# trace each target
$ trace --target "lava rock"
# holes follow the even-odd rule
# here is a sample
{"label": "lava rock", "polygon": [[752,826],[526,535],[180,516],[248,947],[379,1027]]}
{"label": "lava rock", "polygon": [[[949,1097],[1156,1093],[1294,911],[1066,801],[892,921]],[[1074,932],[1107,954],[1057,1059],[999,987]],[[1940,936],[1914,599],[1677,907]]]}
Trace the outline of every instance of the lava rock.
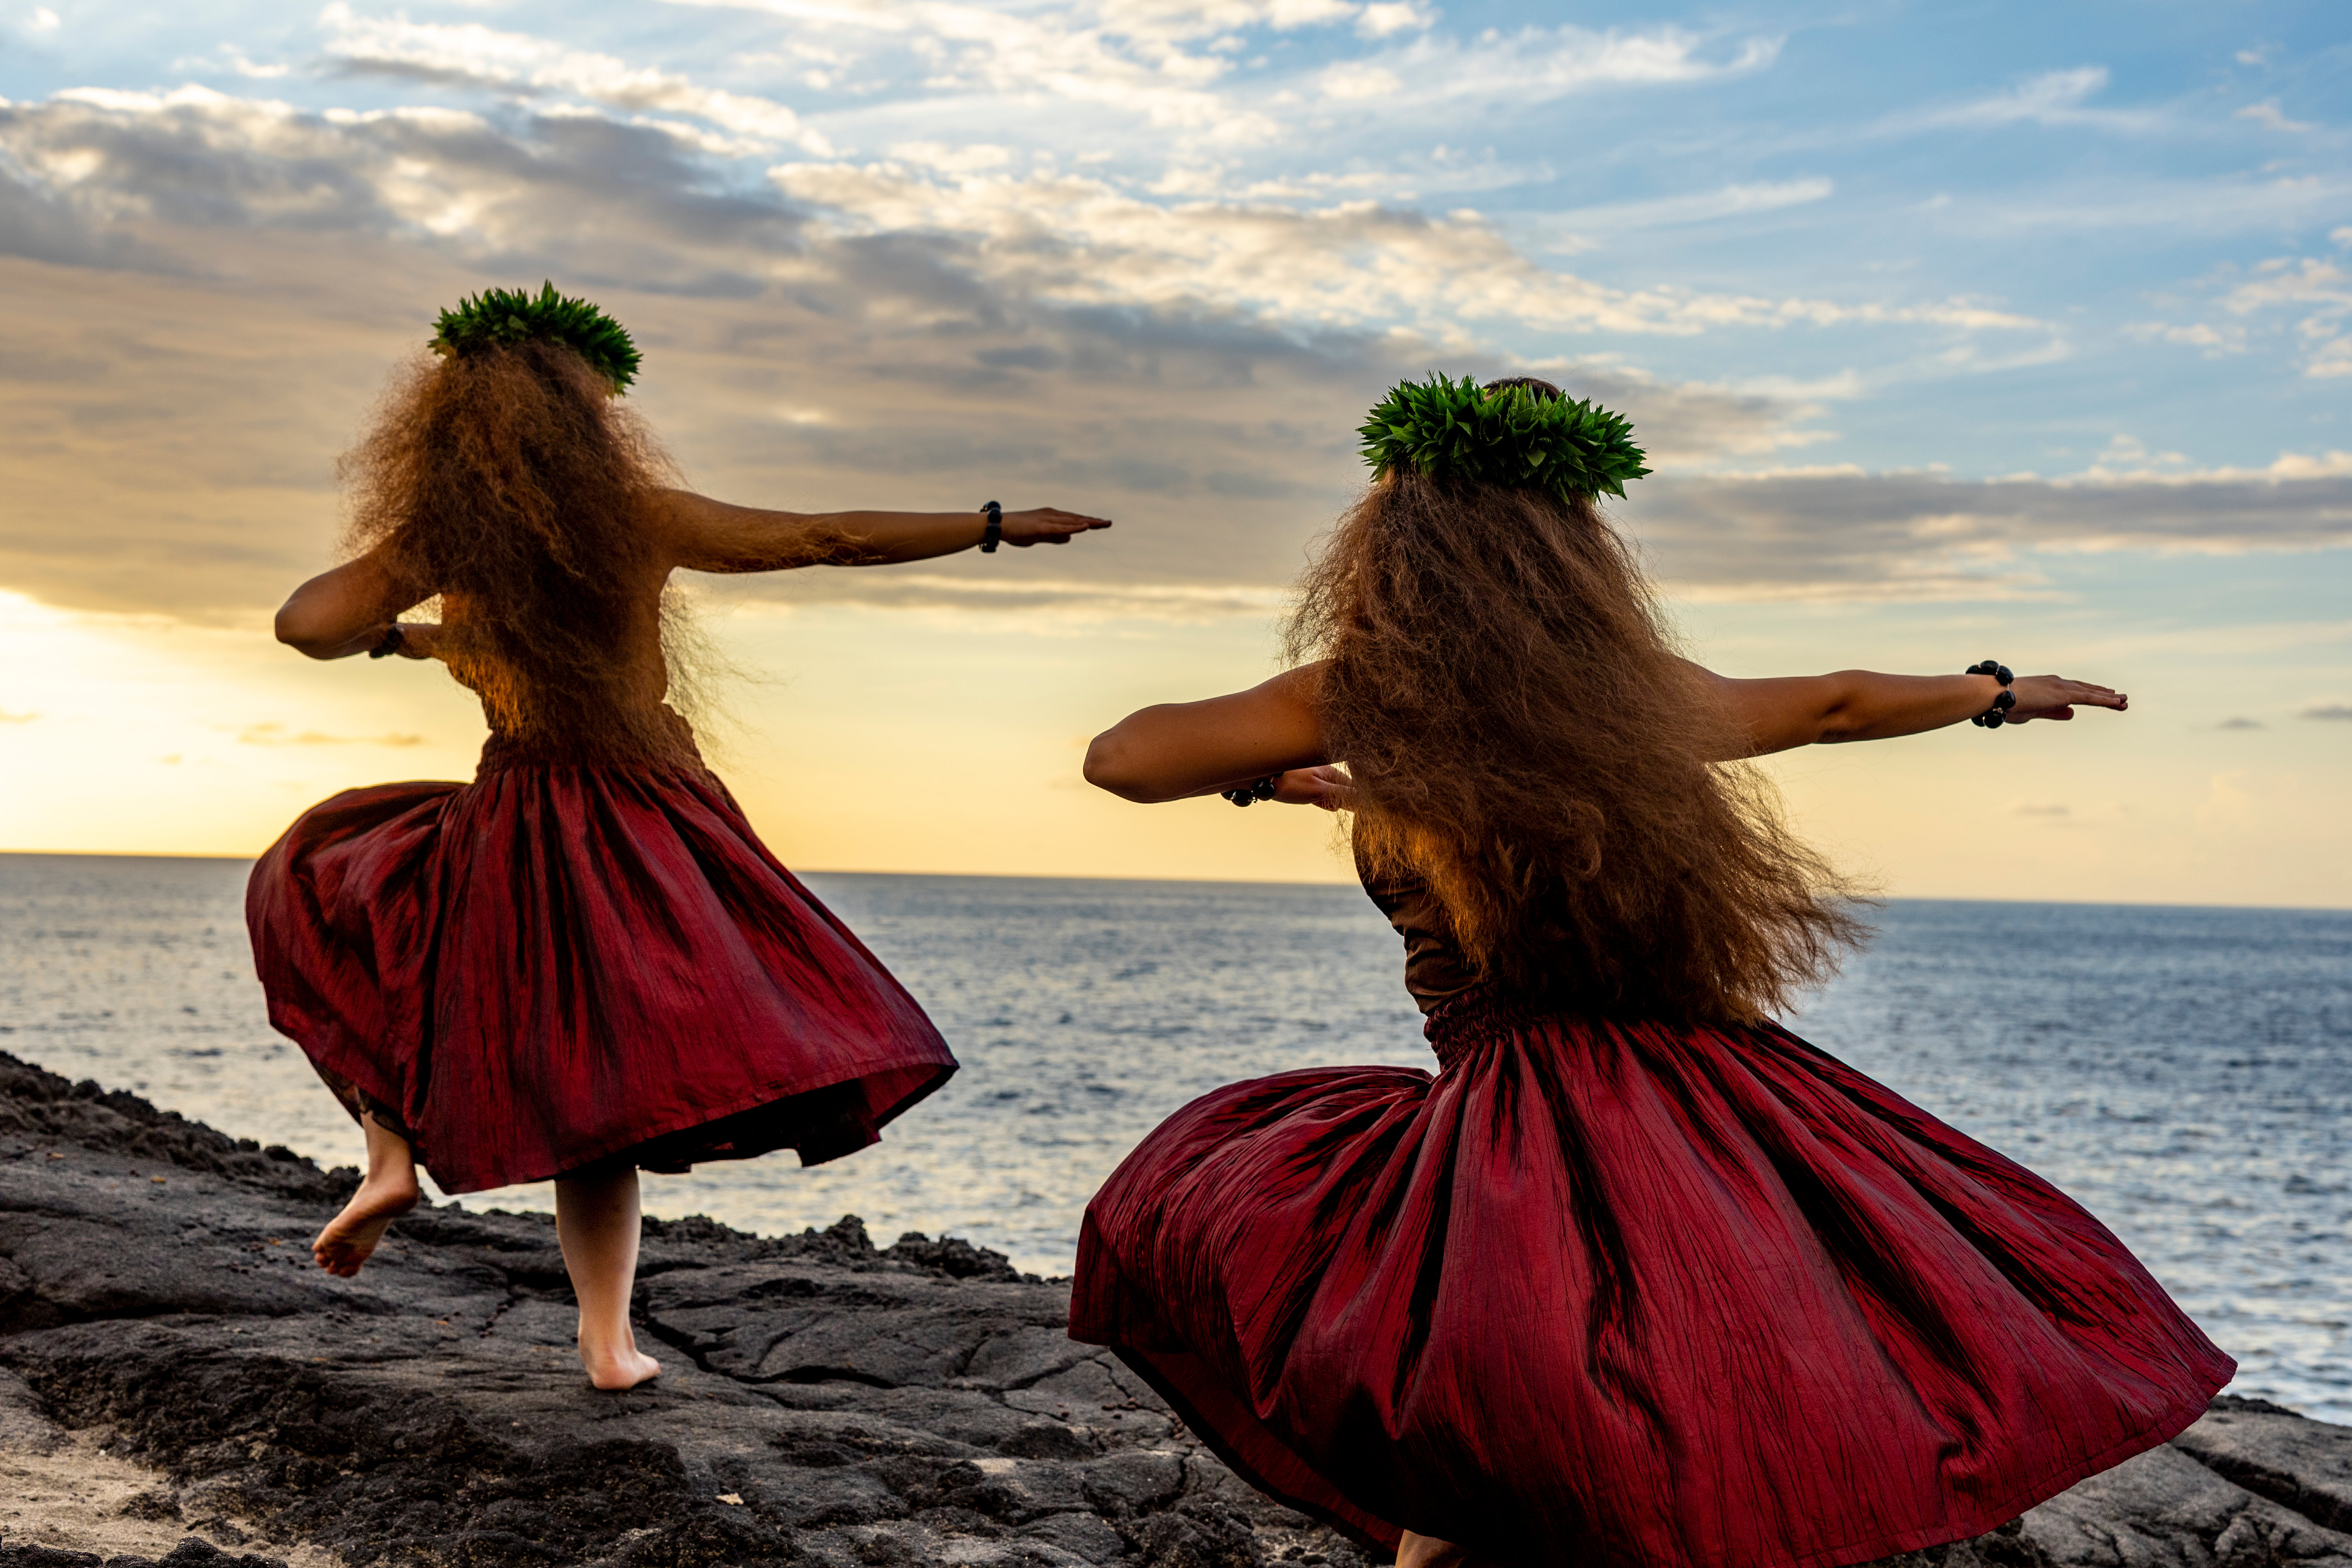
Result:
{"label": "lava rock", "polygon": [[[336,1281],[313,1267],[306,1245],[358,1177],[241,1142],[139,1100],[0,1056],[0,1447],[54,1453],[71,1429],[106,1427],[110,1449],[157,1473],[127,1510],[246,1544],[236,1556],[192,1535],[163,1560],[173,1568],[264,1568],[267,1548],[313,1543],[357,1568],[732,1568],[736,1564],[1208,1568],[1369,1568],[1367,1552],[1243,1484],[1112,1354],[1066,1339],[1067,1286],[1019,1274],[1003,1257],[958,1239],[910,1235],[878,1249],[856,1216],[793,1237],[750,1237],[705,1218],[646,1222],[635,1315],[665,1375],[625,1394],[591,1390],[573,1354],[573,1310],[550,1216],[426,1206],[397,1223],[359,1279]],[[2091,1479],[1987,1536],[1891,1560],[1909,1568],[2352,1568],[2352,1433],[2253,1401],[2225,1399],[2179,1440]],[[152,1568],[146,1560],[0,1544],[0,1568]]]}

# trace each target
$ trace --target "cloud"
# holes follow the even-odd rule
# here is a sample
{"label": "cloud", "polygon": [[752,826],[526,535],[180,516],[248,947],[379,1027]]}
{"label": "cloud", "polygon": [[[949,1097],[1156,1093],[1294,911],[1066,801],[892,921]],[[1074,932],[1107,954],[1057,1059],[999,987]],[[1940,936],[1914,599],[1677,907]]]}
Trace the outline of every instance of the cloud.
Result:
{"label": "cloud", "polygon": [[1941,129],[1995,129],[2023,124],[2049,127],[2077,126],[2135,132],[2154,130],[2163,124],[2162,117],[2144,112],[2095,110],[2085,107],[2088,100],[2107,87],[2110,74],[2105,67],[2093,66],[2040,74],[2006,91],[1956,105],[1917,110],[1883,120],[1877,129],[1883,134]]}
{"label": "cloud", "polygon": [[425,743],[423,736],[405,733],[391,733],[376,736],[344,736],[311,731],[291,732],[282,723],[271,722],[247,726],[237,732],[237,741],[243,744],[261,746],[319,746],[365,745],[399,749],[412,748]]}
{"label": "cloud", "polygon": [[[1716,48],[1716,38],[1671,26],[1639,32],[1596,31],[1565,24],[1556,27],[1528,26],[1511,32],[1489,28],[1469,41],[1435,33],[1337,68],[1358,73],[1377,72],[1391,85],[1376,104],[1383,118],[1474,101],[1483,105],[1533,105],[1601,88],[1684,85],[1749,75],[1771,67],[1782,45],[1778,37],[1752,36],[1726,49]],[[1350,90],[1336,96],[1360,99],[1368,95]]]}
{"label": "cloud", "polygon": [[2234,117],[2250,120],[2270,131],[2284,132],[2305,132],[2317,129],[2315,125],[2288,120],[2281,111],[2278,99],[2273,98],[2234,110]]}
{"label": "cloud", "polygon": [[2242,717],[2233,717],[2223,720],[2214,726],[2217,730],[2236,731],[2257,731],[2266,728],[2261,721]]}
{"label": "cloud", "polygon": [[2011,814],[2024,816],[2045,818],[2063,818],[2071,816],[2070,807],[2063,804],[2046,804],[2019,803],[2011,806]]}
{"label": "cloud", "polygon": [[32,722],[43,716],[37,712],[26,712],[18,713],[0,710],[0,723],[12,724],[21,724]]}
{"label": "cloud", "polygon": [[[22,171],[15,183],[0,173],[0,202],[33,215],[19,243],[0,247],[47,261],[167,270],[201,266],[208,230],[259,228],[406,239],[522,272],[586,261],[585,273],[688,292],[746,293],[793,250],[802,219],[767,196],[731,194],[717,182],[693,145],[667,127],[621,123],[591,114],[551,112],[503,129],[475,114],[443,109],[310,112],[190,86],[163,95],[77,89],[41,104],[0,105],[0,168]],[[165,256],[156,225],[175,226],[180,259]]]}
{"label": "cloud", "polygon": [[2202,348],[2210,357],[2245,352],[2255,333],[2275,342],[2284,334],[2274,313],[2291,313],[2297,317],[2284,335],[2302,357],[2303,374],[2313,380],[2352,375],[2352,273],[2337,261],[2308,257],[2281,257],[2262,260],[2242,274],[2234,268],[2223,269],[2223,279],[2234,278],[2214,304],[2230,320],[2188,324],[2148,322],[2126,324],[2125,332],[2143,342],[2163,342]]}
{"label": "cloud", "polygon": [[[554,106],[511,121],[443,108],[313,113],[191,86],[163,95],[81,89],[42,104],[0,106],[0,151],[26,176],[0,194],[26,211],[20,253],[80,264],[127,263],[140,224],[265,226],[395,237],[524,271],[559,267],[646,286],[740,298],[808,275],[811,242],[898,239],[901,255],[926,252],[935,271],[961,270],[980,288],[1055,307],[1235,314],[1296,332],[1406,328],[1458,351],[1487,333],[1604,331],[1685,335],[1717,330],[1903,324],[1968,332],[2052,330],[1994,302],[1965,298],[1856,301],[1738,295],[1669,287],[1620,289],[1536,264],[1478,212],[1431,213],[1377,202],[1150,201],[1105,179],[1050,172],[1002,173],[1012,154],[991,144],[903,143],[903,159],[777,163],[767,190],[746,189],[691,127]],[[487,28],[344,20],[362,43],[452,69],[520,75],[550,47]],[[1816,199],[1827,182],[1733,187],[1614,214],[1614,222],[1671,222]],[[809,208],[823,212],[824,234],[806,232]]]}
{"label": "cloud", "polygon": [[790,143],[821,154],[831,151],[824,140],[803,126],[793,110],[771,100],[704,87],[681,75],[630,66],[614,57],[578,51],[531,36],[496,30],[479,24],[424,24],[360,16],[343,0],[334,0],[320,17],[329,33],[325,50],[350,74],[377,74],[531,92],[570,92],[603,105],[633,111],[680,113],[698,118],[761,145]]}
{"label": "cloud", "polygon": [[2126,334],[2143,342],[2158,342],[2205,349],[2209,357],[2246,351],[2245,336],[2242,330],[2230,331],[2202,323],[2182,325],[2156,322],[2126,323],[2124,330]]}
{"label": "cloud", "polygon": [[2307,720],[2332,721],[2352,721],[2352,703],[2338,701],[2327,701],[2310,705],[2302,710],[2299,716]]}
{"label": "cloud", "polygon": [[[1151,201],[1109,180],[1037,171],[990,144],[908,140],[890,160],[783,162],[757,181],[673,120],[544,100],[479,114],[438,108],[317,112],[192,88],[152,95],[90,89],[0,109],[0,194],[47,216],[0,269],[0,416],[13,479],[0,580],[60,605],[247,621],[323,561],[332,531],[331,454],[348,444],[390,360],[415,350],[435,307],[488,280],[586,287],[630,324],[650,356],[639,407],[677,433],[697,483],[731,499],[791,506],[977,504],[971,487],[1118,516],[1118,533],[1037,562],[960,561],[918,575],[813,571],[745,592],[899,605],[1104,606],[1162,617],[1255,613],[1362,480],[1349,433],[1378,390],[1403,374],[1534,368],[1629,413],[1670,477],[1647,481],[1623,512],[1685,592],[1766,598],[1986,598],[2041,591],[2040,550],[2314,548],[2345,543],[2352,458],[2294,458],[2256,471],[2199,470],[2117,449],[2085,475],[1989,481],[1832,468],[1707,476],[1709,465],[1786,462],[1853,382],[1747,387],[1670,381],[1601,359],[1507,353],[1528,332],[1693,333],[1899,322],[1947,333],[2050,329],[1983,300],[1846,301],[1609,286],[1537,264],[1478,213],[1430,214],[1377,202]],[[1619,219],[1664,222],[1814,198],[1802,182],[1717,189]],[[538,68],[486,29],[477,59],[446,49],[442,66],[522,78]],[[2284,268],[2240,280],[2278,291],[2337,287],[2316,272]],[[1209,13],[1135,21],[1182,33]],[[1727,69],[1737,47],[1690,47]],[[383,49],[444,44],[401,32]]]}
{"label": "cloud", "polygon": [[1425,30],[1433,25],[1436,13],[1409,0],[1375,0],[1364,6],[1356,20],[1356,31],[1362,37],[1380,38],[1410,30]]}
{"label": "cloud", "polygon": [[[1468,39],[1435,33],[1435,8],[1403,0],[1097,0],[1019,10],[919,0],[884,5],[866,0],[672,0],[770,13],[793,23],[792,47],[818,34],[856,57],[894,50],[907,55],[934,98],[982,94],[1025,99],[1040,93],[1176,132],[1176,149],[1263,147],[1311,130],[1300,109],[1304,103],[1383,123],[1456,111],[1463,103],[1531,105],[1609,87],[1675,86],[1744,75],[1771,66],[1781,45],[1776,37],[1750,37],[1734,42],[1670,26],[1637,30],[1530,26],[1508,33],[1491,28]],[[1244,37],[1343,24],[1375,45],[1375,52],[1286,74],[1278,68],[1236,83],[1233,77]]]}
{"label": "cloud", "polygon": [[1438,216],[1364,200],[1310,208],[1232,201],[1161,204],[1142,200],[1105,181],[1070,174],[994,175],[947,180],[899,163],[782,163],[769,172],[779,191],[824,213],[841,234],[933,232],[966,247],[976,272],[998,287],[1058,304],[1233,310],[1303,327],[1360,327],[1404,321],[1441,341],[1468,346],[1468,322],[1556,331],[1598,331],[1687,335],[1717,329],[1904,322],[1970,330],[2037,330],[2044,324],[1982,301],[1961,299],[1888,304],[1737,296],[1672,288],[1620,289],[1536,265],[1475,211]]}
{"label": "cloud", "polygon": [[1834,193],[1834,184],[1824,177],[1722,186],[1715,190],[1641,201],[1573,208],[1544,216],[1537,226],[1540,232],[1561,234],[1554,247],[1571,251],[1591,248],[1594,242],[1590,237],[1701,223],[1802,205],[1824,200]]}
{"label": "cloud", "polygon": [[2233,289],[2221,303],[2231,313],[2243,314],[2269,307],[2322,305],[2339,310],[2352,307],[2352,279],[2340,265],[2313,258],[2278,258],[2261,262],[2254,268],[2255,279]]}
{"label": "cloud", "polygon": [[2344,336],[2352,310],[2352,278],[2340,264],[2314,258],[2274,258],[2256,265],[2252,279],[2232,289],[2221,303],[2223,310],[2242,317],[2278,309],[2303,312],[2295,326],[2296,339],[2305,348],[2305,375],[2319,380],[2352,374],[2352,337]]}
{"label": "cloud", "polygon": [[1845,468],[1705,479],[1645,480],[1619,509],[1663,577],[1683,591],[1706,598],[1820,601],[1979,600],[2027,596],[2046,591],[2050,555],[2124,549],[2216,553],[2352,547],[2352,452],[2315,458],[2290,455],[2264,469],[2113,473],[2097,470],[2072,477],[1962,480],[1930,472],[1870,472]]}

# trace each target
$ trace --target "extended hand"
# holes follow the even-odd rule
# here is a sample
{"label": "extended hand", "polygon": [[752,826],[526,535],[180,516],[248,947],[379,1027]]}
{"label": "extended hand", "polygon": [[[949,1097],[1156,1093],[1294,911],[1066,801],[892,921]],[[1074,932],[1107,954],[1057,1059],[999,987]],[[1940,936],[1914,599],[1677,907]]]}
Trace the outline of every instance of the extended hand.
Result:
{"label": "extended hand", "polygon": [[2105,687],[2053,676],[2034,676],[2015,678],[2011,688],[2016,697],[2016,703],[2007,713],[2006,721],[2014,724],[2035,719],[2072,721],[2076,706],[2089,706],[2121,711],[2127,710],[2128,696]]}
{"label": "extended hand", "polygon": [[1041,542],[1057,545],[1066,543],[1074,535],[1112,526],[1111,521],[1076,514],[1050,507],[1003,512],[1002,520],[1002,537],[1004,543],[1024,548]]}
{"label": "extended hand", "polygon": [[1332,764],[1288,771],[1276,776],[1274,800],[1285,804],[1313,805],[1328,811],[1349,810],[1354,785],[1343,768]]}

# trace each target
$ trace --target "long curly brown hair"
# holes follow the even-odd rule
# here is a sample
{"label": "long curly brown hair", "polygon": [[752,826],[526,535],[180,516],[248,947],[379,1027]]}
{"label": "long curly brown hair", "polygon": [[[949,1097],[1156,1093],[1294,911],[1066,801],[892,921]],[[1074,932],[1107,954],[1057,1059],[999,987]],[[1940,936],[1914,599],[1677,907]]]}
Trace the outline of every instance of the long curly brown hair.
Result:
{"label": "long curly brown hair", "polygon": [[1373,875],[1421,879],[1443,905],[1465,956],[1486,978],[1591,1013],[1707,1022],[1753,1022],[1830,974],[1843,949],[1866,933],[1848,910],[1852,889],[1783,826],[1769,783],[1735,759],[1751,749],[1673,647],[1631,548],[1588,500],[1568,505],[1542,493],[1385,470],[1341,521],[1305,577],[1286,642],[1294,659],[1328,659],[1319,701],[1327,742],[1355,779],[1354,845]]}
{"label": "long curly brown hair", "polygon": [[648,513],[676,472],[647,426],[613,397],[613,385],[567,346],[533,340],[443,358],[423,353],[398,371],[361,441],[339,465],[351,499],[350,547],[379,550],[399,578],[442,598],[443,621],[455,634],[450,672],[481,695],[492,730],[547,747],[651,754],[676,748],[676,724],[661,710],[662,690],[643,689],[645,663],[625,656],[651,638],[674,650],[685,630],[669,596],[649,594]]}

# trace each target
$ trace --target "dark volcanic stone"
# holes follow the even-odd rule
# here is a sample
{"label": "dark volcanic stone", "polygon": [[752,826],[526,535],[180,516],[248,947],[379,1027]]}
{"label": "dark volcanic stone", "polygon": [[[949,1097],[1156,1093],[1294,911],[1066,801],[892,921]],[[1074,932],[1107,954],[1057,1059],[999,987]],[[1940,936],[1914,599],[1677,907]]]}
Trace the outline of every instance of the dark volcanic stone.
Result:
{"label": "dark volcanic stone", "polygon": [[193,1536],[184,1539],[161,1560],[134,1555],[105,1557],[94,1552],[72,1552],[34,1545],[0,1546],[0,1568],[288,1568],[283,1560],[247,1553],[226,1553],[209,1542]]}
{"label": "dark volcanic stone", "polygon": [[[357,1178],[247,1145],[146,1104],[0,1057],[0,1446],[51,1452],[68,1427],[108,1427],[112,1447],[160,1473],[130,1511],[250,1544],[233,1555],[192,1536],[165,1559],[173,1568],[261,1568],[268,1543],[315,1542],[357,1568],[711,1568],[932,1563],[1205,1568],[1284,1563],[1367,1568],[1368,1553],[1251,1490],[1205,1450],[1116,1357],[1066,1339],[1066,1287],[1022,1276],[984,1248],[914,1235],[877,1250],[856,1217],[793,1237],[751,1237],[704,1218],[647,1222],[636,1317],[665,1376],[625,1395],[590,1390],[572,1354],[573,1310],[549,1216],[428,1207],[397,1224],[360,1279],[337,1281],[311,1267],[306,1243]],[[1922,1568],[2352,1568],[2352,1435],[2252,1401],[2225,1400],[2179,1441],[2092,1479],[1992,1534],[1893,1561]],[[101,1565],[100,1557],[0,1544],[0,1568]]]}

